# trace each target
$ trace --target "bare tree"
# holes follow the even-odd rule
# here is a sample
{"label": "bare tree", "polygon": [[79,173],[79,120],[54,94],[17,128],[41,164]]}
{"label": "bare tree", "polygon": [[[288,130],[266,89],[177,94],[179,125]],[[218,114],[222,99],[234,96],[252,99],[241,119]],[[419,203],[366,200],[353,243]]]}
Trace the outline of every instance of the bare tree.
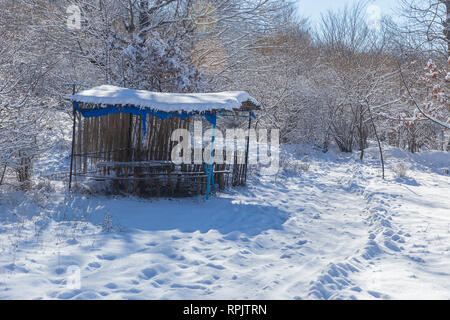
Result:
{"label": "bare tree", "polygon": [[330,95],[333,102],[329,107],[328,127],[332,137],[342,151],[349,152],[353,150],[354,145],[358,145],[362,160],[370,132],[368,110],[365,106],[367,102],[372,106],[378,106],[392,100],[392,84],[396,75],[389,69],[390,57],[386,49],[390,36],[388,30],[382,28],[378,30],[370,29],[366,22],[365,8],[367,2],[360,2],[355,5],[337,12],[331,11],[322,16],[322,23],[317,35],[317,43],[320,48],[320,62],[324,67],[324,74],[320,75],[320,82],[323,91]]}
{"label": "bare tree", "polygon": [[54,62],[51,58],[47,60],[38,54],[42,52],[39,48],[39,34],[31,33],[17,27],[15,23],[7,13],[17,10],[16,14],[21,14],[19,8],[11,1],[2,0],[0,4],[0,115],[0,158],[1,176],[0,180],[3,184],[7,169],[15,173],[20,186],[27,187],[31,178],[33,160],[40,155],[42,145],[38,138],[44,130],[46,108],[42,105],[45,100],[41,90],[46,77]]}
{"label": "bare tree", "polygon": [[439,54],[447,59],[450,55],[450,0],[402,0],[401,5],[401,14],[406,18],[406,22],[402,27],[403,34],[407,35],[416,48],[425,51],[433,52]]}

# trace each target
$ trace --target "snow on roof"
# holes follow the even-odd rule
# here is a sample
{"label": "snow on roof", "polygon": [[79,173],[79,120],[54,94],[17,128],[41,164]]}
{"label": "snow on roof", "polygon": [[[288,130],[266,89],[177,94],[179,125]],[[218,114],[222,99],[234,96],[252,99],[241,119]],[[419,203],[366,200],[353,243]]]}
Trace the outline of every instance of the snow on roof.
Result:
{"label": "snow on roof", "polygon": [[191,112],[194,111],[201,112],[213,110],[232,110],[242,108],[243,103],[250,103],[256,107],[260,107],[260,103],[246,92],[238,91],[234,91],[214,93],[167,93],[153,92],[142,90],[135,90],[108,85],[103,85],[89,89],[68,97],[68,100],[91,104],[114,105],[127,105],[139,107],[143,109],[150,109],[168,112],[181,111]]}

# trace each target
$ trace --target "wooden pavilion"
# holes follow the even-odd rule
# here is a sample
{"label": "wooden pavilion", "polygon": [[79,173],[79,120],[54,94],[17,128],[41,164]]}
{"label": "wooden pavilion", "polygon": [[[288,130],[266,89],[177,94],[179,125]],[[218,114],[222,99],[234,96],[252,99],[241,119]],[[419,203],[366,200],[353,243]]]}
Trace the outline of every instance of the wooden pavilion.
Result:
{"label": "wooden pavilion", "polygon": [[[174,93],[163,93],[128,89],[107,85],[103,85],[77,93],[66,98],[72,102],[74,115],[69,189],[80,181],[103,181],[111,183],[111,191],[115,193],[131,193],[141,196],[186,196],[205,193],[207,198],[212,190],[216,188],[222,189],[229,184],[236,186],[245,184],[247,177],[249,138],[247,134],[246,149],[243,153],[235,152],[233,160],[227,159],[226,164],[219,164],[211,162],[174,164],[171,158],[174,142],[170,140],[172,132],[177,129],[193,130],[193,119],[198,119],[210,125],[215,131],[219,118],[248,118],[248,126],[250,130],[254,111],[260,109],[260,104],[252,97],[245,92],[193,93],[188,94]],[[214,145],[214,133],[210,144]]]}

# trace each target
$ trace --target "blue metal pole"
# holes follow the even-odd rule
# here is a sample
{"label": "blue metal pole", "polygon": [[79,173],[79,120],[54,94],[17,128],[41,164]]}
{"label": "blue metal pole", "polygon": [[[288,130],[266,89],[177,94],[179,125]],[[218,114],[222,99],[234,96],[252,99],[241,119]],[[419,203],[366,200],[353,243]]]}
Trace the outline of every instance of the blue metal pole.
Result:
{"label": "blue metal pole", "polygon": [[210,164],[208,169],[207,170],[207,183],[206,200],[208,200],[211,192],[211,184],[214,191],[215,190],[214,173],[213,167],[214,155],[214,145],[215,139],[216,125],[216,121],[214,121],[213,124],[213,130],[211,146]]}

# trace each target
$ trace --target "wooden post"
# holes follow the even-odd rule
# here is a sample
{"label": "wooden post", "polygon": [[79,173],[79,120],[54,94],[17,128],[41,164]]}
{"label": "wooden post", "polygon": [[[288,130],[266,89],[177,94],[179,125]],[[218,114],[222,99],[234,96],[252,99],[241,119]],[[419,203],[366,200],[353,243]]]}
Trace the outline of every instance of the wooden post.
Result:
{"label": "wooden post", "polygon": [[248,133],[246,150],[245,163],[244,173],[244,177],[242,185],[245,185],[247,180],[248,163],[249,157],[249,150],[250,136],[250,132],[252,119],[251,112],[249,112],[249,120]]}
{"label": "wooden post", "polygon": [[[69,187],[69,191],[71,191],[72,180],[73,166],[74,151],[75,145],[75,139],[76,121],[76,116],[75,103],[73,103],[73,129],[72,140],[71,157],[70,168]],[[75,93],[75,85],[73,85],[73,96]]]}

